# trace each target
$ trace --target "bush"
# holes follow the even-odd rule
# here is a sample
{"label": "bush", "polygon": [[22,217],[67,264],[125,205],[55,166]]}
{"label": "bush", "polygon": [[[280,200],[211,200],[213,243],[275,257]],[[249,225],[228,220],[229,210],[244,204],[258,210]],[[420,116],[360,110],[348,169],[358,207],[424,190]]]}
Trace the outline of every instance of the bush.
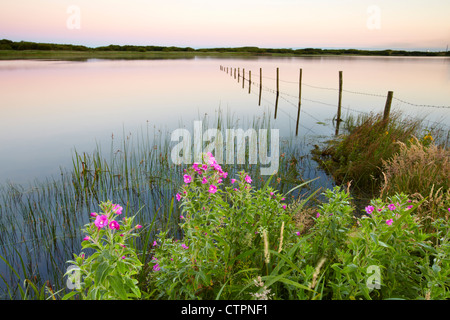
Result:
{"label": "bush", "polygon": [[261,273],[268,275],[274,266],[274,259],[269,250],[282,251],[284,234],[294,234],[292,221],[287,213],[284,197],[267,185],[256,191],[252,186],[252,179],[244,172],[240,172],[238,179],[230,179],[211,154],[206,154],[204,164],[195,164],[184,176],[185,184],[177,195],[182,207],[181,226],[184,236],[182,241],[175,240],[162,231],[155,244],[153,273],[150,278],[159,294],[157,298],[180,299],[195,299],[200,296],[204,299],[235,296],[250,297],[248,292],[238,292],[245,286],[254,282]]}
{"label": "bush", "polygon": [[[141,292],[138,286],[138,282],[135,278],[142,268],[134,248],[130,246],[129,239],[137,236],[136,230],[141,228],[140,224],[133,227],[134,217],[125,217],[120,221],[116,221],[122,213],[122,207],[109,201],[100,205],[101,213],[91,212],[92,223],[86,225],[84,230],[87,234],[82,243],[82,250],[86,251],[78,255],[74,255],[75,260],[68,261],[75,269],[71,268],[66,274],[75,286],[75,290],[65,295],[63,299],[68,299],[78,294],[81,299],[96,300],[111,300],[120,299],[124,300],[141,297]],[[87,251],[94,251],[91,255],[87,257]]]}

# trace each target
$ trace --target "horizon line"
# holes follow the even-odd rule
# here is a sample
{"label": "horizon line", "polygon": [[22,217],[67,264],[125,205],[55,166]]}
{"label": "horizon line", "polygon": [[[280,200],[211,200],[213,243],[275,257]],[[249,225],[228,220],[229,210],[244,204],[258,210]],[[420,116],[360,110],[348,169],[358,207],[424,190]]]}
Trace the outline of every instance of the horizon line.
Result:
{"label": "horizon line", "polygon": [[247,48],[270,49],[282,49],[293,50],[310,49],[333,50],[357,50],[380,51],[385,51],[389,50],[396,51],[408,51],[412,52],[416,51],[427,52],[448,52],[448,45],[446,45],[446,49],[440,49],[436,47],[426,48],[421,47],[411,48],[400,48],[384,47],[380,48],[376,47],[325,47],[327,46],[319,47],[313,47],[309,46],[299,47],[261,47],[249,45],[239,46],[214,46],[216,47],[198,46],[194,47],[188,46],[167,45],[151,44],[145,44],[140,45],[136,44],[113,44],[92,46],[84,44],[63,43],[55,42],[40,42],[24,40],[17,41],[4,38],[0,40],[5,40],[15,42],[19,42],[38,43],[47,44],[62,45],[83,46],[92,49],[96,49],[102,47],[114,46],[118,46],[122,47],[125,46],[138,47],[147,46],[166,47],[187,48],[191,48],[195,50],[208,49],[230,49]]}

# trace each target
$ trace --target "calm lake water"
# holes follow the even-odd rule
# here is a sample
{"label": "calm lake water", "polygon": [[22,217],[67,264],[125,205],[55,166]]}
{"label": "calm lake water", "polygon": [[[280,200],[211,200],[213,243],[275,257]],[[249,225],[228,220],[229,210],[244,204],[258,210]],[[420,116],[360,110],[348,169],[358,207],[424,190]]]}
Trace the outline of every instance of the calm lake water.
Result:
{"label": "calm lake water", "polygon": [[[226,114],[233,114],[241,120],[245,129],[245,120],[270,112],[273,119],[275,111],[276,67],[280,70],[280,92],[276,117],[271,124],[280,130],[280,136],[291,136],[295,131],[297,114],[299,69],[302,68],[302,104],[298,139],[312,141],[318,136],[326,136],[334,133],[332,119],[336,115],[338,99],[338,73],[343,70],[342,114],[383,111],[388,90],[394,92],[392,110],[403,110],[410,116],[441,122],[444,126],[450,126],[450,58],[421,57],[329,57],[261,58],[243,59],[200,58],[173,60],[90,60],[83,62],[59,61],[0,61],[0,85],[1,107],[0,128],[0,183],[10,182],[24,184],[58,174],[61,168],[71,168],[73,151],[90,153],[98,143],[109,148],[112,135],[119,137],[129,133],[134,134],[147,127],[170,131],[181,126],[193,131],[193,121],[201,119],[205,113],[214,118],[220,108]],[[220,70],[220,66],[235,68],[245,69],[245,77],[251,70],[253,83],[249,94],[249,83],[238,82],[233,75]],[[259,105],[259,73],[261,67],[263,75],[261,105]]]}

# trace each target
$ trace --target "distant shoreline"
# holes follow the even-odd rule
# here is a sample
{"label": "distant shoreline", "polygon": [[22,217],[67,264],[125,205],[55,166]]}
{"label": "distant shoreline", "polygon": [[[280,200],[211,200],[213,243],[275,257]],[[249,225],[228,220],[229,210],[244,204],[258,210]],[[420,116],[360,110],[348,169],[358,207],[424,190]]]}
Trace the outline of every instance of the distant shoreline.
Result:
{"label": "distant shoreline", "polygon": [[25,41],[16,42],[4,39],[0,41],[0,60],[29,59],[53,59],[74,60],[99,59],[173,59],[203,57],[289,57],[316,56],[356,56],[409,57],[450,57],[450,52],[446,51],[434,52],[393,50],[328,49],[313,48],[295,49],[266,48],[250,47],[218,48],[209,48],[195,49],[188,47],[140,46],[123,45],[125,46],[114,45],[92,48],[79,45],[24,42]]}

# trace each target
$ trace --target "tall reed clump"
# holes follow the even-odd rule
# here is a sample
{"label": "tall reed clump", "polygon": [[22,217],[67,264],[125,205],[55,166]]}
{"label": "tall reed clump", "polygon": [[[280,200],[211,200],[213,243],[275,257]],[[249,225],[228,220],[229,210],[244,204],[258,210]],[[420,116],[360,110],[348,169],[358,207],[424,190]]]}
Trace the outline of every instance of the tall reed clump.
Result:
{"label": "tall reed clump", "polygon": [[368,190],[373,192],[378,189],[382,180],[381,168],[382,166],[382,161],[391,158],[399,149],[399,145],[395,142],[407,142],[413,135],[417,135],[422,121],[403,119],[399,113],[392,113],[388,120],[383,119],[382,113],[359,116],[356,120],[351,119],[347,123],[346,128],[349,134],[344,134],[332,142],[323,150],[315,150],[315,154],[318,158],[321,165],[324,169],[332,175],[338,184],[342,184],[351,181],[353,187],[357,190]]}
{"label": "tall reed clump", "polygon": [[450,176],[450,149],[434,144],[432,136],[429,133],[421,139],[413,138],[407,143],[398,142],[399,150],[392,158],[383,161],[382,169],[384,180],[381,190],[381,197],[387,197],[399,192],[403,192],[410,195],[416,200],[423,200],[416,213],[424,219],[424,224],[427,226],[438,217],[449,217],[450,213],[445,209],[450,207],[450,190],[449,186]]}

